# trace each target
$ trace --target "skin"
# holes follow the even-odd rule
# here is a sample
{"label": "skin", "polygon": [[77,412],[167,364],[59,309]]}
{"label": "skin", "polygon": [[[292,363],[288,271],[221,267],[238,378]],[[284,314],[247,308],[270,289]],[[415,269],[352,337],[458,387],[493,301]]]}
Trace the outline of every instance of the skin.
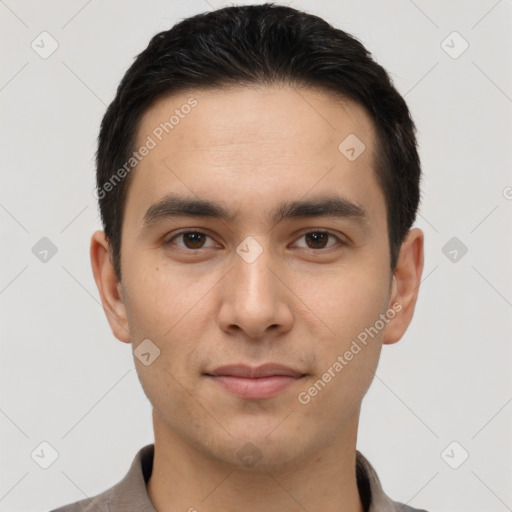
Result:
{"label": "skin", "polygon": [[[374,173],[375,127],[363,107],[314,89],[268,86],[195,91],[172,96],[157,102],[141,119],[136,146],[141,146],[154,129],[193,95],[198,104],[138,165],[128,192],[122,232],[122,283],[116,280],[103,230],[92,234],[91,257],[93,272],[112,331],[118,339],[135,347],[148,338],[160,349],[160,355],[149,367],[134,359],[140,380],[153,409],[155,452],[153,472],[147,486],[150,499],[160,512],[196,509],[202,512],[243,510],[273,512],[308,510],[359,512],[363,510],[356,485],[355,454],[360,406],[376,371],[382,345],[395,343],[403,336],[413,316],[423,267],[423,231],[412,228],[402,246],[395,274],[390,273],[385,200]],[[242,363],[254,366],[273,361],[299,370],[307,375],[275,396],[261,400],[240,399],[203,375],[206,371],[225,364]],[[293,218],[274,225],[268,214],[280,201],[305,199],[335,192],[367,210],[368,223],[335,217]],[[208,218],[168,218],[144,230],[142,219],[148,207],[169,193],[219,201],[235,215],[231,222]],[[359,335],[397,302],[402,309],[306,406],[296,396],[318,380]],[[355,161],[349,161],[337,148],[348,134],[356,134],[367,148]],[[248,264],[235,250],[247,236],[252,236],[264,250],[254,262]],[[236,454],[250,441],[262,457],[253,467],[246,466]],[[202,244],[174,234],[191,227],[207,234]],[[304,234],[327,229],[332,235],[322,248]]]}

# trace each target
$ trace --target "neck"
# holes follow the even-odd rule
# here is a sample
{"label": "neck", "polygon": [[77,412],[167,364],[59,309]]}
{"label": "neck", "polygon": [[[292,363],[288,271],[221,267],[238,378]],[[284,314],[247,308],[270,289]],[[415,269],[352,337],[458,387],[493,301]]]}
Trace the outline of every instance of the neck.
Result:
{"label": "neck", "polygon": [[252,512],[286,512],[323,510],[321,512],[364,512],[357,487],[356,474],[356,449],[358,414],[349,420],[336,438],[321,450],[295,461],[287,467],[269,467],[257,465],[249,469],[241,469],[215,459],[187,443],[168,428],[158,414],[154,410],[155,450],[152,475],[147,485],[148,494],[157,512],[171,512],[186,511],[209,512],[246,510]]}

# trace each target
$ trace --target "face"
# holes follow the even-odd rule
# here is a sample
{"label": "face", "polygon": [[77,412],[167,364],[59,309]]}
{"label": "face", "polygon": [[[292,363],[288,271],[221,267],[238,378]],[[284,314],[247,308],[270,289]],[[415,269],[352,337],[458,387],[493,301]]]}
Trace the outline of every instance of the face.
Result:
{"label": "face", "polygon": [[[219,461],[242,465],[243,454],[256,455],[269,467],[290,463],[331,443],[344,432],[355,434],[360,403],[372,380],[383,342],[397,341],[409,323],[400,318],[396,279],[390,275],[385,199],[374,174],[375,132],[372,120],[362,107],[316,90],[281,87],[253,87],[183,93],[159,101],[142,117],[135,147],[153,146],[133,172],[124,214],[121,254],[122,282],[116,286],[120,297],[109,319],[116,337],[137,346],[146,339],[146,365],[135,356],[135,364],[144,390],[154,409],[155,428]],[[175,113],[171,128],[161,126]]]}

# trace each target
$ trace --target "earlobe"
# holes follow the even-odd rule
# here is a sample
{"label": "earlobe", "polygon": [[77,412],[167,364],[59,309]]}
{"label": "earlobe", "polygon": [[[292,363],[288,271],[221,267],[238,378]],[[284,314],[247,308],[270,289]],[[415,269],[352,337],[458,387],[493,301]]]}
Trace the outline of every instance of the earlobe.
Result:
{"label": "earlobe", "polygon": [[101,299],[104,311],[113,333],[116,338],[126,343],[131,342],[129,332],[126,312],[125,299],[121,284],[118,280],[111,262],[110,253],[110,245],[103,231],[96,231],[91,238],[90,255],[93,274]]}
{"label": "earlobe", "polygon": [[424,262],[424,236],[423,231],[418,228],[414,228],[409,231],[402,245],[396,269],[393,278],[391,289],[389,308],[399,310],[387,326],[383,340],[383,344],[392,344],[398,342],[403,336],[412,320],[418,296]]}

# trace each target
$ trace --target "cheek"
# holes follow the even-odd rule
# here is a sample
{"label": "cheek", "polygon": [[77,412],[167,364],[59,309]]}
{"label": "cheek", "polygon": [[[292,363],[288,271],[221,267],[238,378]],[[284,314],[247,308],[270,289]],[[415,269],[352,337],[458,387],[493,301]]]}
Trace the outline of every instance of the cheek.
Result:
{"label": "cheek", "polygon": [[329,335],[314,345],[316,357],[315,373],[302,390],[302,395],[296,398],[308,408],[305,412],[313,417],[322,416],[325,424],[336,425],[346,421],[350,412],[355,412],[373,380],[382,348],[382,339],[386,324],[381,319],[380,315],[386,312],[387,302],[386,283],[364,278],[358,278],[357,274],[352,274],[352,279],[345,280],[341,278],[327,286],[323,285],[323,291],[328,291],[328,296],[323,296],[322,307],[318,306],[318,314],[329,328]]}
{"label": "cheek", "polygon": [[356,407],[370,385],[379,360],[385,328],[388,324],[381,319],[381,314],[386,314],[388,303],[388,294],[389,280],[384,266],[388,262],[378,262],[361,254],[357,260],[320,279],[310,279],[302,290],[308,298],[308,305],[323,322],[322,331],[327,334],[314,347],[317,363],[312,388],[306,390],[305,400],[325,404],[324,400],[337,405],[329,414],[335,416]]}
{"label": "cheek", "polygon": [[133,346],[136,352],[139,342],[150,339],[157,357],[148,366],[134,352],[134,360],[139,379],[146,395],[151,403],[163,414],[182,411],[188,407],[186,401],[188,395],[183,390],[190,388],[192,375],[198,370],[189,363],[198,359],[195,334],[189,327],[199,321],[200,307],[193,308],[198,299],[186,293],[178,292],[180,284],[177,277],[172,279],[172,286],[166,284],[171,281],[163,272],[154,270],[146,273],[142,278],[131,283],[133,289],[140,289],[142,293],[131,293],[131,299],[127,304],[127,313]]}
{"label": "cheek", "polygon": [[129,298],[126,302],[127,318],[134,348],[144,340],[149,339],[158,347],[159,355],[153,364],[160,369],[157,375],[147,371],[142,364],[136,359],[141,380],[157,382],[163,391],[167,381],[173,389],[173,376],[184,385],[197,368],[192,364],[200,358],[198,342],[200,334],[205,332],[206,328],[203,323],[213,315],[208,313],[207,291],[213,285],[207,280],[200,286],[194,276],[185,275],[183,271],[180,272],[161,264],[147,265],[148,271],[132,272],[129,284]]}
{"label": "cheek", "polygon": [[187,376],[178,372],[176,367],[169,365],[168,350],[149,366],[144,366],[136,361],[137,372],[140,383],[147,398],[167,425],[175,429],[181,429],[184,435],[192,429],[202,433],[207,438],[208,434],[205,430],[208,423],[205,419],[205,415],[198,402],[193,397],[195,392],[188,392],[189,384],[186,380]]}
{"label": "cheek", "polygon": [[149,257],[144,261],[135,259],[131,265],[126,265],[126,286],[129,290],[129,299],[126,304],[127,314],[131,333],[136,336],[134,340],[149,338],[149,339],[162,340],[172,335],[174,328],[192,307],[194,297],[191,292],[192,288],[184,278],[183,273],[172,269],[168,265],[152,261]]}
{"label": "cheek", "polygon": [[297,277],[294,289],[299,297],[304,297],[304,301],[310,310],[311,318],[316,317],[316,323],[323,324],[322,329],[338,348],[377,321],[380,314],[385,312],[388,304],[388,294],[389,282],[386,271],[382,264],[364,263],[364,254],[339,266],[335,270],[306,277],[302,275]]}

